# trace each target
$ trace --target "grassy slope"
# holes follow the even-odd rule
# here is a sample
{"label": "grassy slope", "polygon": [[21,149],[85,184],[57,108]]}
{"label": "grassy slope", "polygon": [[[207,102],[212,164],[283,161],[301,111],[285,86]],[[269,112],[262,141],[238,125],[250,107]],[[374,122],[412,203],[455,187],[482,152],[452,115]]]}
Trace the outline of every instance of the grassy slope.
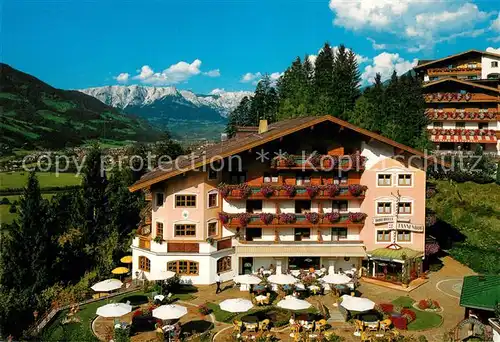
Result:
{"label": "grassy slope", "polygon": [[[76,175],[72,173],[60,173],[58,174],[50,172],[44,173],[40,172],[36,174],[42,189],[45,187],[62,186],[77,185],[81,184],[81,177]],[[13,172],[11,173],[0,173],[0,189],[13,188],[23,188],[26,184],[29,173],[27,172]]]}
{"label": "grassy slope", "polygon": [[[7,224],[11,223],[17,216],[17,213],[10,213],[9,210],[10,210],[11,204],[6,205],[0,204],[0,224]],[[16,200],[19,201],[20,195],[12,195],[8,196],[2,196],[1,199],[5,198],[9,199],[10,203],[11,203]],[[48,199],[52,198],[55,194],[53,193],[46,193],[42,194],[42,198]],[[19,206],[16,207],[19,209]]]}
{"label": "grassy slope", "polygon": [[[466,239],[461,243],[454,242],[449,252],[454,258],[470,267],[477,272],[499,274],[500,270],[500,186],[494,183],[490,184],[477,184],[470,182],[458,184],[440,180],[437,184],[437,194],[428,201],[428,207],[436,212],[437,219],[446,223],[439,222],[431,233],[445,238],[454,234],[452,226]],[[459,200],[461,195],[463,201]]]}

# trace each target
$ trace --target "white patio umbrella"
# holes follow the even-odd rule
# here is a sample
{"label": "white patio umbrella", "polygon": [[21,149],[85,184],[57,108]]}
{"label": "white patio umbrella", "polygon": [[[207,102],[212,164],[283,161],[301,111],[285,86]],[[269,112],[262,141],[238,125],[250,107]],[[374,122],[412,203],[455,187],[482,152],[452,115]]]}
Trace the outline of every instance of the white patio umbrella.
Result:
{"label": "white patio umbrella", "polygon": [[239,275],[235,277],[234,277],[233,281],[236,283],[243,284],[255,285],[260,283],[263,280],[256,276],[248,274],[244,274],[246,275]]}
{"label": "white patio umbrella", "polygon": [[229,299],[222,301],[219,305],[222,310],[234,313],[243,312],[245,312],[249,310],[253,307],[253,303],[249,300],[244,299],[240,298],[235,298],[237,299]]}
{"label": "white patio umbrella", "polygon": [[367,298],[355,297],[347,295],[344,295],[340,298],[342,298],[342,302],[340,304],[341,306],[350,311],[355,311],[362,312],[374,309],[375,303]]}
{"label": "white patio umbrella", "polygon": [[114,290],[119,289],[123,285],[121,281],[117,279],[108,279],[103,281],[102,281],[95,284],[90,288],[94,290],[94,291],[99,292],[105,292]]}
{"label": "white patio umbrella", "polygon": [[187,309],[186,307],[174,304],[170,304],[172,305],[164,305],[160,306],[152,311],[153,318],[154,317],[163,320],[173,320],[178,319],[183,316],[187,314]]}
{"label": "white patio umbrella", "polygon": [[342,274],[328,274],[322,278],[322,281],[326,283],[331,284],[341,285],[350,283],[352,280],[351,278],[346,275]]}
{"label": "white patio umbrella", "polygon": [[132,306],[128,304],[122,303],[112,303],[99,307],[96,312],[97,316],[108,317],[120,317],[132,311]]}
{"label": "white patio umbrella", "polygon": [[297,282],[298,281],[294,276],[286,274],[275,274],[277,275],[272,275],[268,277],[268,281],[275,284],[284,285],[293,284]]}
{"label": "white patio umbrella", "polygon": [[285,299],[278,302],[277,305],[279,307],[290,310],[303,310],[308,308],[312,305],[310,303],[304,300],[298,299],[294,297],[287,296]]}
{"label": "white patio umbrella", "polygon": [[146,276],[146,277],[149,281],[166,280],[175,276],[175,272],[170,271],[166,271],[160,270],[162,271],[152,273]]}

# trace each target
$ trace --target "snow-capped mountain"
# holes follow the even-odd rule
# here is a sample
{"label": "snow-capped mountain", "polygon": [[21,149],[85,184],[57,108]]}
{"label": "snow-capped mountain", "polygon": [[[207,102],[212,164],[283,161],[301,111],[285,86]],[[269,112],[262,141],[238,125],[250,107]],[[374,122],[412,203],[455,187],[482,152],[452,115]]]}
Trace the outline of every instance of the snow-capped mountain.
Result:
{"label": "snow-capped mountain", "polygon": [[[127,86],[116,85],[83,89],[79,90],[88,95],[95,97],[104,103],[124,110],[131,113],[135,112],[140,115],[148,112],[147,116],[151,116],[152,112],[157,111],[171,118],[175,117],[174,112],[179,112],[179,106],[188,106],[191,112],[197,108],[206,113],[207,110],[211,109],[217,112],[220,116],[225,117],[236,107],[244,96],[250,96],[254,93],[246,91],[228,92],[220,90],[213,94],[205,95],[199,95],[187,90],[179,90],[172,86],[168,87],[160,87],[133,85]],[[168,106],[174,106],[170,112]]]}

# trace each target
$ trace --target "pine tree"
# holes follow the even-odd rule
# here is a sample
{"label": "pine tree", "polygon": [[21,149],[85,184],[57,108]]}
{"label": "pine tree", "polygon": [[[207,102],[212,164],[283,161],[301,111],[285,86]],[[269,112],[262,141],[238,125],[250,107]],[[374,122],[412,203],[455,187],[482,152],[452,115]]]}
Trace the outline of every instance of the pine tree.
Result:
{"label": "pine tree", "polygon": [[333,95],[334,97],[332,110],[331,114],[345,120],[348,120],[347,112],[353,110],[356,99],[360,96],[359,86],[360,82],[360,76],[356,56],[353,52],[346,49],[344,45],[340,45],[334,57],[332,77],[333,81]]}
{"label": "pine tree", "polygon": [[315,111],[317,115],[332,114],[334,99],[334,93],[335,89],[333,83],[333,68],[334,58],[332,50],[328,42],[326,42],[317,57],[315,62],[314,77],[315,105]]}
{"label": "pine tree", "polygon": [[[309,76],[312,71],[312,67],[310,63],[302,64],[300,57],[297,57],[292,64],[284,73],[278,83],[278,90],[280,102],[278,115],[279,119],[284,119],[308,115],[309,114],[309,96],[311,84],[310,81]],[[309,69],[304,69],[304,66]]]}
{"label": "pine tree", "polygon": [[251,99],[245,95],[242,99],[236,108],[229,114],[228,121],[225,131],[231,138],[235,134],[236,130],[236,126],[244,126],[244,123],[249,123],[249,114]]}
{"label": "pine tree", "polygon": [[400,106],[398,102],[401,97],[400,94],[401,92],[399,82],[396,71],[394,71],[385,92],[385,125],[381,126],[382,135],[397,141],[398,136],[398,118],[399,114]]}

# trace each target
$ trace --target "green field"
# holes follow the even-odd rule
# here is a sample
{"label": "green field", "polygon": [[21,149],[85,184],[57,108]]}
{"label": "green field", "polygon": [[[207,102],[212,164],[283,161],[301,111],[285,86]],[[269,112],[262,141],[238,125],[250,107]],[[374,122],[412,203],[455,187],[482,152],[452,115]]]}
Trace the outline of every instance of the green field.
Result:
{"label": "green field", "polygon": [[477,184],[472,182],[458,183],[451,183],[447,181],[440,181],[436,183],[437,194],[427,201],[428,208],[434,211],[438,220],[437,224],[427,231],[432,235],[436,236],[442,248],[445,248],[452,257],[470,267],[476,272],[496,274],[500,273],[500,186],[494,183],[488,184]]}
{"label": "green field", "polygon": [[[6,205],[0,204],[0,224],[8,224],[12,222],[16,217],[18,213],[10,213],[9,210],[11,206],[11,204]],[[10,195],[8,196],[1,196],[0,200],[1,199],[5,198],[9,199],[9,202],[12,203],[16,200],[19,201],[20,195]],[[45,193],[41,196],[46,199],[50,199],[56,194],[52,193]],[[16,207],[19,209],[19,206]]]}
{"label": "green field", "polygon": [[[81,184],[81,177],[76,175],[72,173],[60,173],[58,174],[50,172],[38,172],[37,175],[40,185],[42,189],[46,187],[61,187]],[[25,186],[28,178],[29,172],[4,172],[0,174],[0,190],[10,188],[21,188]]]}

